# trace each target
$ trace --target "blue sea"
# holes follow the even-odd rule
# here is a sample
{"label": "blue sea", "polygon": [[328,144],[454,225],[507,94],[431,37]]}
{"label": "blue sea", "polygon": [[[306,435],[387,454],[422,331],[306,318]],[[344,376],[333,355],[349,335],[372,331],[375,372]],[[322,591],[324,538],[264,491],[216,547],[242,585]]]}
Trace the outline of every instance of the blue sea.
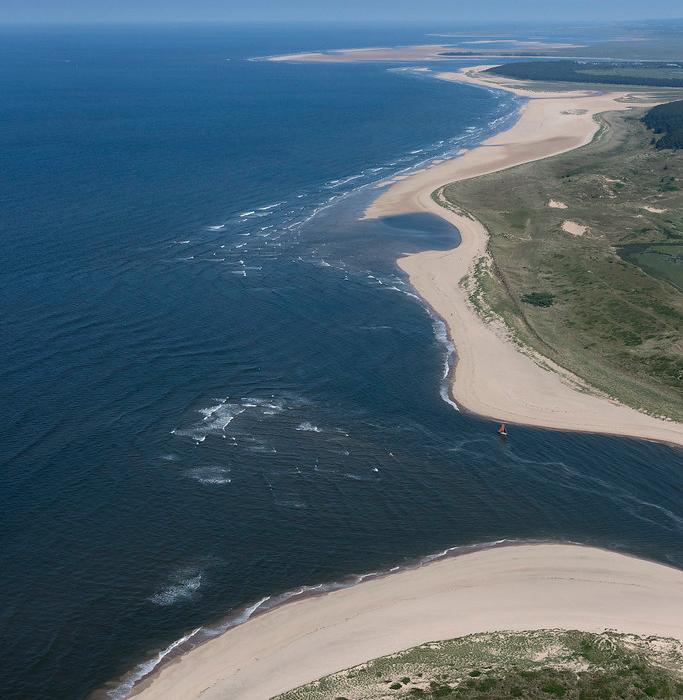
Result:
{"label": "blue sea", "polygon": [[417,298],[394,262],[404,252],[456,246],[458,231],[427,215],[358,222],[382,179],[468,147],[514,120],[520,103],[508,95],[437,81],[405,64],[276,64],[257,59],[277,53],[356,46],[428,43],[435,27],[261,27],[31,27],[0,30],[1,407],[3,424],[0,553],[1,698],[125,698],[132,684],[162,659],[292,595],[343,585],[444,552],[501,541],[558,540],[596,544],[683,567],[682,451],[647,442],[515,427],[503,443],[491,423],[456,410],[444,381],[455,356],[442,326]]}

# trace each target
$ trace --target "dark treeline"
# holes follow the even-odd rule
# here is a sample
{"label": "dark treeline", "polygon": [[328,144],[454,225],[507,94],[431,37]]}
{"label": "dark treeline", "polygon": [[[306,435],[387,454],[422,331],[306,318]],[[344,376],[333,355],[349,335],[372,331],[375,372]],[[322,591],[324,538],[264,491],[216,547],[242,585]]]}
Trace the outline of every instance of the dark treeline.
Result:
{"label": "dark treeline", "polygon": [[[683,87],[683,77],[661,77],[658,72],[675,68],[683,68],[683,64],[677,63],[652,62],[645,64],[621,63],[607,63],[599,61],[584,61],[561,60],[551,61],[517,62],[494,67],[486,71],[506,77],[523,80],[612,84],[623,85],[641,85],[663,87]],[[639,70],[640,75],[629,75],[627,71]]]}
{"label": "dark treeline", "polygon": [[491,49],[488,49],[484,51],[474,51],[470,50],[464,51],[449,51],[441,52],[437,55],[448,57],[476,57],[483,56],[506,57],[542,57],[547,54],[531,51],[499,51]]}
{"label": "dark treeline", "polygon": [[683,101],[676,101],[669,103],[660,105],[650,110],[642,119],[646,126],[657,134],[664,134],[661,138],[657,140],[656,147],[660,149],[683,149]]}

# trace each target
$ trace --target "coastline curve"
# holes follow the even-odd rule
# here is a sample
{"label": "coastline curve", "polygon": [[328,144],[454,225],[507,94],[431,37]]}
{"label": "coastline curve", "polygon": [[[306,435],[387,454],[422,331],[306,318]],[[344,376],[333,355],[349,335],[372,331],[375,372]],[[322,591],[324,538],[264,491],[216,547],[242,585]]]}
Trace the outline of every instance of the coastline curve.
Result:
{"label": "coastline curve", "polygon": [[528,99],[516,124],[461,155],[395,182],[371,204],[365,213],[366,219],[419,212],[432,213],[450,222],[460,231],[462,243],[451,251],[426,251],[401,257],[398,263],[420,296],[435,314],[445,322],[456,351],[456,364],[451,376],[451,395],[458,406],[486,418],[537,427],[639,438],[683,446],[683,425],[677,422],[655,418],[608,397],[599,395],[580,379],[547,359],[522,350],[512,342],[502,324],[486,323],[471,305],[462,283],[477,262],[488,256],[488,233],[483,225],[468,213],[447,208],[437,201],[440,188],[453,182],[477,177],[568,152],[589,144],[599,131],[598,114],[630,108],[629,93],[585,91],[561,92],[535,92],[512,82],[479,77],[488,66],[478,66],[455,73],[437,73],[437,78],[509,91]]}
{"label": "coastline curve", "polygon": [[345,668],[426,642],[452,638],[483,631],[516,631],[557,628],[600,632],[609,629],[641,635],[651,634],[683,640],[683,601],[683,572],[675,568],[605,550],[579,545],[546,543],[491,547],[439,559],[412,568],[366,580],[357,585],[288,602],[253,618],[168,663],[135,687],[134,696],[144,700],[237,697],[247,700],[268,698]]}

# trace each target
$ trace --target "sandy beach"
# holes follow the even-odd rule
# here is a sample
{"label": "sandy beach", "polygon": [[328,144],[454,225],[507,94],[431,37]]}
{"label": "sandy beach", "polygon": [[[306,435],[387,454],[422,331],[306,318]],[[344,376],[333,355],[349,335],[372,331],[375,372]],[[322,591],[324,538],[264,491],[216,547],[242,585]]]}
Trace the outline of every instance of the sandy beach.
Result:
{"label": "sandy beach", "polygon": [[457,365],[452,378],[452,394],[458,405],[490,419],[550,428],[637,437],[683,445],[683,424],[651,417],[592,391],[582,381],[549,361],[522,351],[511,342],[504,328],[493,323],[485,323],[470,305],[460,282],[470,271],[475,261],[487,253],[488,232],[475,218],[443,208],[431,197],[435,190],[451,182],[471,178],[562,153],[589,144],[600,126],[594,117],[602,112],[629,109],[628,94],[623,92],[600,93],[592,91],[556,92],[535,92],[512,81],[481,75],[484,66],[453,73],[439,73],[440,78],[510,91],[528,98],[515,125],[460,156],[429,168],[394,183],[366,211],[369,218],[428,211],[449,221],[460,230],[462,241],[458,248],[444,252],[424,252],[402,258],[399,263],[420,295],[446,323],[457,354]]}
{"label": "sandy beach", "polygon": [[286,604],[246,622],[170,663],[141,685],[136,698],[176,700],[238,698],[242,700],[264,700],[333,672],[425,642],[452,638],[482,631],[560,628],[599,632],[608,629],[631,633],[683,639],[683,571],[603,550],[572,545],[547,544],[500,547],[448,558],[321,596]]}

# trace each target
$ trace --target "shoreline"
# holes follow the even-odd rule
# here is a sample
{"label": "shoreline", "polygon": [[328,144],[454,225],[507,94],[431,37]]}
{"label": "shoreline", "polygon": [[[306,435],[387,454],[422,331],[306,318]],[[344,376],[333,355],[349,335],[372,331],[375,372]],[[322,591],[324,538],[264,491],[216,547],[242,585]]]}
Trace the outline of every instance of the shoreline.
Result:
{"label": "shoreline", "polygon": [[[253,619],[292,603],[325,596],[336,591],[355,587],[365,582],[389,577],[402,572],[415,570],[439,561],[462,556],[476,552],[507,547],[549,545],[565,545],[603,549],[599,546],[587,545],[569,540],[529,539],[505,539],[450,546],[440,551],[417,557],[410,558],[400,564],[384,569],[357,574],[350,574],[335,580],[313,585],[305,584],[297,588],[270,595],[232,609],[225,615],[216,621],[193,629],[132,667],[128,672],[109,681],[106,685],[96,689],[89,694],[90,700],[102,700],[107,697],[122,700],[135,696],[168,665],[197,648],[211,642]],[[626,556],[656,564],[667,566],[658,560],[639,555],[622,553]]]}
{"label": "shoreline", "polygon": [[[345,587],[328,591],[317,591],[315,586],[301,593],[295,592],[287,599],[268,609],[258,608],[247,621],[230,628],[216,636],[200,641],[198,645],[187,651],[180,649],[178,653],[169,655],[168,661],[163,662],[151,673],[142,678],[132,689],[132,694],[124,697],[135,697],[140,696],[150,698],[161,697],[176,698],[197,697],[201,694],[202,698],[221,697],[230,692],[237,693],[240,698],[264,698],[258,688],[253,691],[251,687],[226,685],[223,684],[231,681],[221,676],[225,670],[225,664],[221,661],[225,661],[232,652],[231,643],[232,635],[241,629],[277,613],[287,608],[319,601],[339,593],[360,588],[378,581],[389,580],[407,573],[429,568],[448,560],[468,557],[482,552],[495,551],[506,549],[530,547],[556,547],[579,548],[592,551],[601,552],[607,555],[630,558],[637,562],[647,562],[648,560],[630,555],[617,554],[598,548],[576,544],[547,543],[507,542],[502,544],[500,543],[477,545],[472,546],[473,552],[469,550],[468,546],[455,547],[442,553],[436,561],[424,563],[424,560],[402,566],[399,572],[390,571],[366,574],[360,577],[353,577],[360,579],[356,582],[351,582]],[[450,166],[455,161],[460,161],[461,155],[434,166],[427,166],[416,173],[401,177],[401,179],[390,178],[387,182],[391,183],[388,191],[381,195],[377,199],[368,209],[366,214],[369,218],[385,216],[390,214],[376,214],[375,206],[387,195],[391,194],[394,189],[412,182],[416,177],[423,181],[425,176],[431,174],[433,170],[442,166]],[[407,273],[413,286],[423,300],[429,307],[437,318],[443,321],[448,332],[449,337],[455,348],[457,362],[459,362],[460,352],[458,342],[451,332],[451,326],[446,317],[439,312],[436,307],[432,306],[427,296],[415,283],[409,270],[404,267],[405,262],[430,254],[429,251],[404,257],[397,261],[399,267]],[[462,234],[467,221],[478,223],[467,216],[459,215],[445,209],[432,200],[432,190],[429,194],[430,208],[424,207],[421,199],[419,209],[395,211],[390,213],[414,213],[427,211],[453,223],[450,216],[461,219],[461,224],[454,224]],[[460,400],[459,396],[455,392],[455,364],[451,369],[448,381],[451,395],[463,409],[481,415],[479,411],[473,410]],[[513,131],[524,117],[524,106],[518,121],[512,128],[488,138],[481,144],[464,154],[465,155],[476,152],[489,142],[494,141],[503,135]],[[197,664],[197,669],[186,665],[193,664],[197,661],[199,652],[210,647],[216,651],[205,653],[211,659],[209,676],[200,675],[207,669],[208,660],[202,657]],[[516,94],[526,97],[538,94],[534,93],[526,94],[494,83],[483,83],[482,87],[490,89],[508,89]],[[277,692],[284,692],[304,683],[340,669],[340,667],[323,673],[288,688],[283,688]],[[569,431],[582,430],[573,426],[566,426],[562,427],[539,424],[537,426]],[[553,95],[543,94],[543,100],[558,100],[566,97],[567,93],[561,93],[561,97]],[[683,444],[681,440],[671,440],[659,438],[648,438],[676,445]],[[192,694],[194,690],[186,691],[187,686],[182,684],[186,682],[194,683],[197,690],[196,694]],[[269,630],[262,630],[261,643],[269,640]],[[609,434],[633,435],[633,433],[616,433],[612,431],[597,431],[593,429],[587,432],[602,432]],[[452,251],[440,251],[440,255],[450,255],[461,250],[460,246]],[[657,567],[667,568],[681,574],[678,569],[657,563],[652,564]],[[593,92],[584,94],[584,98],[595,97],[605,98],[605,95],[597,95]],[[590,142],[592,135],[586,142],[557,152],[562,153]],[[452,74],[441,74],[437,77],[446,80],[456,80],[459,78],[447,77]],[[249,610],[251,606],[238,610],[237,618],[245,610]],[[249,663],[253,661],[259,662],[263,660],[260,658],[248,659]],[[423,194],[424,186],[420,184],[419,195]],[[200,628],[184,638],[187,639],[198,632]],[[237,673],[249,670],[242,668],[237,668]],[[376,657],[391,652],[375,653]],[[552,571],[548,574],[553,578],[557,573]],[[469,551],[456,551],[451,555],[451,550],[462,550],[462,548]],[[521,630],[526,629],[525,623],[517,629]],[[185,679],[185,673],[192,676],[189,680]],[[160,689],[159,683],[169,683]],[[421,592],[415,596],[419,599],[413,602],[419,602]],[[184,672],[178,670],[185,663]],[[211,673],[217,674],[222,677],[214,678]],[[507,576],[509,572],[505,571],[502,577]],[[648,417],[643,414],[636,412],[639,416]],[[262,653],[262,648],[258,647],[258,653]],[[622,109],[628,106],[620,103]],[[296,625],[296,619],[289,620]],[[624,629],[620,631],[634,631],[631,629]],[[484,228],[484,236],[489,237]],[[258,672],[253,672],[252,676],[257,676]],[[676,632],[682,641],[681,633]],[[540,158],[551,157],[548,155],[544,155]],[[505,167],[514,167],[516,163]],[[493,631],[476,629],[475,631]],[[510,345],[509,340],[505,340],[506,344]],[[317,651],[313,646],[312,653]],[[537,369],[543,371],[537,364]],[[286,661],[282,666],[287,667]],[[536,160],[539,158],[532,158],[529,160]],[[313,632],[320,632],[317,628]],[[474,83],[476,80],[467,80]],[[606,399],[598,399],[602,402]],[[262,605],[262,601],[256,605]],[[176,688],[182,688],[176,692]],[[199,685],[203,686],[200,691]],[[658,424],[664,421],[657,421]],[[359,586],[362,581],[363,586]],[[296,618],[295,614],[291,617]],[[663,424],[668,427],[667,423]],[[620,93],[620,97],[624,96]]]}
{"label": "shoreline", "polygon": [[450,222],[460,231],[461,245],[448,251],[426,251],[401,257],[396,263],[407,275],[413,287],[435,315],[443,320],[456,351],[456,361],[450,379],[451,396],[458,406],[479,416],[498,421],[558,430],[635,437],[683,447],[683,425],[674,421],[658,419],[602,395],[573,374],[544,357],[516,346],[501,323],[484,321],[469,302],[468,292],[460,285],[478,260],[488,258],[488,230],[473,216],[444,207],[433,199],[442,187],[459,180],[469,179],[561,154],[588,145],[601,128],[596,118],[601,113],[631,108],[628,91],[604,93],[588,90],[565,92],[536,92],[514,81],[480,77],[486,65],[455,72],[436,73],[437,78],[511,92],[528,100],[520,109],[520,117],[512,127],[489,138],[470,151],[399,180],[388,180],[389,188],[366,209],[366,219],[420,212],[432,213]]}
{"label": "shoreline", "polygon": [[608,628],[627,633],[673,637],[683,641],[683,617],[674,611],[683,609],[683,571],[674,567],[599,548],[577,544],[511,543],[480,545],[478,549],[443,553],[441,558],[394,572],[388,572],[345,588],[286,601],[168,661],[134,686],[131,696],[145,700],[236,697],[246,700],[263,700],[339,670],[423,643],[489,631],[518,631],[557,628],[599,632]]}

